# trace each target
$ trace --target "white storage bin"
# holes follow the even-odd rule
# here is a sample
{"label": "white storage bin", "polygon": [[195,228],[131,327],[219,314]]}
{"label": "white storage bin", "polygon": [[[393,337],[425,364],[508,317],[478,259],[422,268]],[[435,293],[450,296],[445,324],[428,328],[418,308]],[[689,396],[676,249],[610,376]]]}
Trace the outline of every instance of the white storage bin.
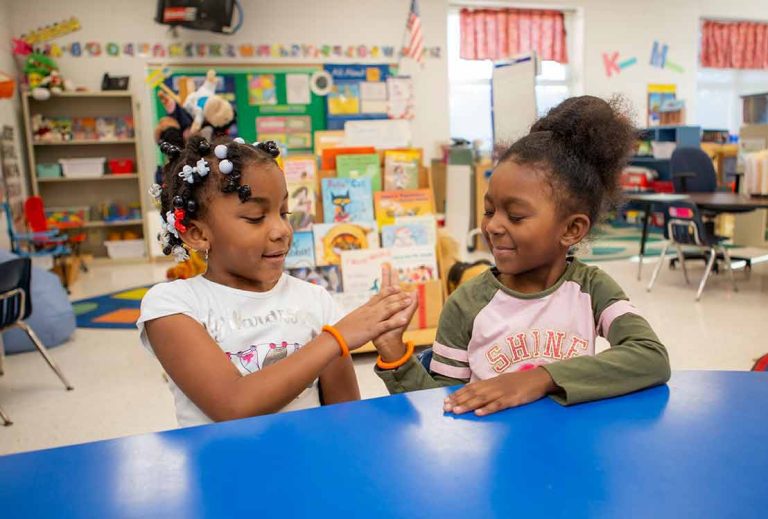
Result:
{"label": "white storage bin", "polygon": [[134,240],[122,240],[110,241],[106,240],[104,243],[106,247],[109,258],[115,259],[140,258],[145,256],[145,245],[143,239],[138,239]]}
{"label": "white storage bin", "polygon": [[73,178],[95,178],[103,176],[105,166],[106,158],[102,157],[96,157],[92,158],[81,158],[59,159],[64,177]]}
{"label": "white storage bin", "polygon": [[676,147],[676,142],[653,141],[651,142],[653,153],[653,157],[656,159],[670,159]]}

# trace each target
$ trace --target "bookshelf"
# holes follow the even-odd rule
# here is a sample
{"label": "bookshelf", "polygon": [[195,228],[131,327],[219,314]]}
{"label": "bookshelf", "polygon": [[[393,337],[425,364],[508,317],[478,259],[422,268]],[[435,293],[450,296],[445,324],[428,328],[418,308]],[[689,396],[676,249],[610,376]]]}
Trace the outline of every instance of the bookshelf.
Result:
{"label": "bookshelf", "polygon": [[[141,215],[145,215],[144,200],[145,185],[140,166],[141,158],[137,125],[138,118],[137,105],[130,92],[124,91],[109,92],[66,92],[44,101],[35,100],[27,93],[22,93],[22,102],[31,188],[34,195],[42,197],[46,208],[88,208],[88,217],[81,229],[88,235],[82,246],[82,252],[97,257],[107,257],[107,251],[104,243],[111,235],[128,233],[137,235],[144,240],[146,254],[148,233],[145,218],[105,219],[101,209],[102,205],[112,203],[139,206]],[[77,118],[130,117],[134,120],[134,136],[121,138],[78,138],[74,128],[71,140],[40,140],[35,138],[32,120],[36,115],[51,120],[73,120]],[[64,159],[90,158],[103,157],[107,159],[132,159],[135,165],[135,171],[118,174],[106,173],[102,176],[81,178],[61,176],[53,177],[38,177],[37,164],[52,164]]]}

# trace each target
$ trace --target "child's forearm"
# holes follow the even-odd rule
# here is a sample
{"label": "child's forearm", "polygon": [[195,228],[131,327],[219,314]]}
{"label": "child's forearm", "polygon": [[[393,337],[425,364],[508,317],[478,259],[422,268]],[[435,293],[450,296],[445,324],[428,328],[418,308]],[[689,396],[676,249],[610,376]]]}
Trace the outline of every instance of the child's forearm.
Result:
{"label": "child's forearm", "polygon": [[608,337],[611,348],[593,357],[583,356],[543,366],[550,374],[555,382],[561,389],[553,395],[555,400],[565,405],[622,395],[656,385],[665,383],[670,377],[670,366],[666,349],[643,318],[636,315],[627,315],[619,318],[612,327]]}
{"label": "child's forearm", "polygon": [[277,363],[238,379],[234,385],[232,403],[227,409],[222,409],[222,416],[210,416],[215,420],[226,420],[273,413],[279,411],[294,399],[303,391],[336,359],[340,359],[340,349],[335,339],[328,333],[322,333],[298,351]]}

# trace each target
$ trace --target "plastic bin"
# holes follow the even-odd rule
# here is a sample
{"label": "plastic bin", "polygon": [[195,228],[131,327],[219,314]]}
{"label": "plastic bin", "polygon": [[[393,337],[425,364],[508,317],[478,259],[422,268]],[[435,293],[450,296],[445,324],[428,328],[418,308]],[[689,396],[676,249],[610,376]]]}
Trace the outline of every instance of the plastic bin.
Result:
{"label": "plastic bin", "polygon": [[107,251],[108,257],[114,259],[140,258],[145,256],[145,245],[143,239],[138,239],[134,240],[104,241]]}
{"label": "plastic bin", "polygon": [[106,159],[103,157],[96,157],[94,158],[83,158],[59,159],[64,177],[73,178],[97,178],[103,176]]}
{"label": "plastic bin", "polygon": [[112,159],[108,160],[108,169],[110,173],[115,174],[129,174],[135,172],[135,165],[134,160],[129,158],[123,159]]}
{"label": "plastic bin", "polygon": [[57,163],[40,163],[36,165],[37,177],[40,178],[57,178],[61,177],[61,166]]}
{"label": "plastic bin", "polygon": [[658,141],[652,141],[651,145],[653,152],[653,157],[656,159],[670,159],[676,147],[676,142]]}

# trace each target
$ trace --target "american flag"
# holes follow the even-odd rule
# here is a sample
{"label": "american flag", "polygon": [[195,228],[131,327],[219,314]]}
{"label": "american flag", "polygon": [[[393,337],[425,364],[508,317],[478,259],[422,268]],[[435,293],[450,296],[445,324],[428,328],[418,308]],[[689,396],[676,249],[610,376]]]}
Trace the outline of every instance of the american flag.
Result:
{"label": "american flag", "polygon": [[414,59],[420,63],[424,64],[424,43],[419,12],[418,0],[411,0],[411,4],[409,14],[407,25],[407,30],[409,33],[409,42],[405,54],[406,56]]}

